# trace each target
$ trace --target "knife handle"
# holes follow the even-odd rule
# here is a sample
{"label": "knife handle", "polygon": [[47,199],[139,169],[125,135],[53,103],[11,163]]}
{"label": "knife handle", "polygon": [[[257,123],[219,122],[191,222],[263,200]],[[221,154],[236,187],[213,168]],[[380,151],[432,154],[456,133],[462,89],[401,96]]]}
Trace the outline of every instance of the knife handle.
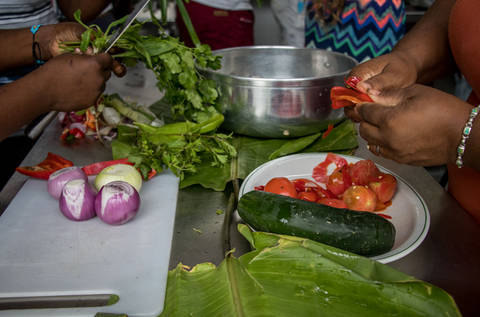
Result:
{"label": "knife handle", "polygon": [[28,124],[24,132],[26,136],[27,136],[31,139],[36,139],[43,131],[52,121],[57,115],[59,111],[52,111],[41,115]]}

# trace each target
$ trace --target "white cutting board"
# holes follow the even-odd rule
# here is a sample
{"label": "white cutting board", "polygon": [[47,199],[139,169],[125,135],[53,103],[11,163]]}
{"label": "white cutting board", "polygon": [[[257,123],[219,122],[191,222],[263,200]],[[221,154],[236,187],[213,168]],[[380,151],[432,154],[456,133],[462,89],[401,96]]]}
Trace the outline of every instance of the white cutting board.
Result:
{"label": "white cutting board", "polygon": [[[97,217],[83,222],[70,221],[61,214],[57,201],[48,194],[46,181],[33,179],[27,181],[0,218],[0,298],[42,296],[108,294],[117,294],[121,299],[112,306],[51,309],[23,310],[8,310],[0,311],[0,316],[87,316],[92,317],[98,312],[124,314],[131,316],[157,316],[163,311],[178,192],[179,179],[168,170],[143,183],[140,193],[141,205],[138,214],[129,222],[120,226],[111,226],[104,223]],[[90,176],[90,183],[93,184],[94,177]]]}

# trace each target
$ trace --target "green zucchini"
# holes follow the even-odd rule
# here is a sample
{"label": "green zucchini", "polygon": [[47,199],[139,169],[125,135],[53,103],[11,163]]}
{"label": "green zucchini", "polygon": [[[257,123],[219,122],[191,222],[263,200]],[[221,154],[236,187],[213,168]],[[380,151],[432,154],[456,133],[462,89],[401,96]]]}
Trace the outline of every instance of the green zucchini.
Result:
{"label": "green zucchini", "polygon": [[241,196],[238,205],[238,211],[241,218],[255,230],[260,231],[306,238],[350,252],[360,255],[369,256],[382,254],[391,250],[395,241],[395,227],[391,222],[380,216],[370,212],[363,212],[337,208],[313,202],[306,201],[263,191],[252,191]]}

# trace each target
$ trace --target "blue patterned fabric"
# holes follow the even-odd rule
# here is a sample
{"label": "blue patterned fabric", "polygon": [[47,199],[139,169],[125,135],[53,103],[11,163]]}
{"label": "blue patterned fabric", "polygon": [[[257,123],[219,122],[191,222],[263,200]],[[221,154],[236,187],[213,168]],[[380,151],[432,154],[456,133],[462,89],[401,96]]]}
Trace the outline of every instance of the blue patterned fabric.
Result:
{"label": "blue patterned fabric", "polygon": [[389,52],[398,41],[405,33],[405,3],[401,0],[346,0],[343,11],[340,16],[340,21],[332,24],[333,18],[327,15],[326,20],[326,26],[322,26],[315,17],[315,12],[312,1],[307,2],[307,12],[305,28],[306,34],[306,47],[324,49],[344,53],[362,62]]}

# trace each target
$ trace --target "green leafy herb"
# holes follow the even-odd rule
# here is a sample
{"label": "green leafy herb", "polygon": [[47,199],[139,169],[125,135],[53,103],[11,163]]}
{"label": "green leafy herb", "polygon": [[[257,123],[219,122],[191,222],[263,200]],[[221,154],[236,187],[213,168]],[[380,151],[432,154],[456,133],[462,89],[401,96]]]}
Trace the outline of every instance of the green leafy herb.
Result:
{"label": "green leafy herb", "polygon": [[219,208],[216,212],[217,215],[220,215],[224,213],[224,211],[220,209]]}
{"label": "green leafy herb", "polygon": [[[213,56],[209,46],[199,44],[194,48],[189,48],[177,39],[164,33],[162,28],[157,22],[160,36],[143,36],[138,33],[146,22],[140,22],[135,20],[117,41],[115,46],[122,49],[122,53],[112,56],[116,58],[122,58],[122,62],[127,66],[133,66],[139,61],[144,63],[146,67],[154,72],[158,81],[157,86],[164,93],[172,108],[172,112],[175,118],[180,116],[187,120],[200,123],[209,119],[219,114],[216,101],[218,94],[214,80],[203,78],[196,69],[196,63],[201,67],[217,70],[221,67],[220,56]],[[97,25],[88,27],[80,21],[80,9],[74,15],[77,21],[86,27],[87,31],[83,34],[81,42],[75,42],[63,43],[62,49],[71,52],[78,47],[83,51],[87,50],[88,46],[93,46],[95,52],[101,52],[105,50],[110,36],[111,28],[124,22],[126,17],[112,23],[104,34]],[[93,33],[94,40],[90,40]]]}

